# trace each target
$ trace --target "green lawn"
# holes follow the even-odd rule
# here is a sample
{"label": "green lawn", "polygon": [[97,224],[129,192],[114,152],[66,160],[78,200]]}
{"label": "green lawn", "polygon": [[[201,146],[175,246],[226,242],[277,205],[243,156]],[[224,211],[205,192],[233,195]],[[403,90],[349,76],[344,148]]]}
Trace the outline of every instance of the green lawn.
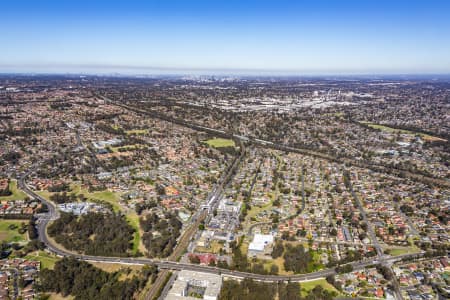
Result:
{"label": "green lawn", "polygon": [[[251,218],[254,217],[261,212],[266,210],[270,210],[272,207],[272,201],[268,203],[260,207],[261,206],[251,206],[251,208],[247,213],[246,220],[245,218],[244,226],[246,227],[246,231],[248,226],[249,227],[252,223]],[[257,222],[259,222],[258,220]]]}
{"label": "green lawn", "polygon": [[135,230],[133,242],[133,247],[132,251],[134,255],[135,254],[141,249],[139,249],[140,245],[140,231],[139,218],[137,214],[133,212],[134,213],[130,213],[126,214],[126,217],[129,223]]}
{"label": "green lawn", "polygon": [[418,135],[425,140],[430,141],[446,141],[444,139],[426,134],[416,132],[407,130],[393,128],[388,126],[373,123],[367,122],[360,122],[374,129],[378,129],[385,132],[394,133],[398,133],[414,135]]}
{"label": "green lawn", "polygon": [[46,190],[38,190],[40,191],[35,191],[35,193],[48,200],[49,200],[50,197],[53,193]]}
{"label": "green lawn", "polygon": [[148,130],[146,129],[135,129],[133,130],[128,130],[124,132],[128,135],[143,135],[148,133]]}
{"label": "green lawn", "polygon": [[55,264],[60,258],[55,255],[47,253],[48,252],[42,251],[36,251],[38,252],[33,252],[24,257],[27,259],[40,261],[41,265],[41,269],[45,269],[45,268],[49,269],[53,269]]}
{"label": "green lawn", "polygon": [[12,195],[8,196],[2,196],[0,197],[0,201],[5,201],[22,200],[27,196],[26,194],[17,188],[17,181],[15,180],[11,180],[9,184],[9,188],[12,193]]}
{"label": "green lawn", "polygon": [[89,193],[87,190],[80,190],[80,193],[82,193],[89,199],[104,201],[111,204],[113,208],[116,212],[120,211],[120,204],[119,206],[120,195],[117,193],[109,191],[108,190]]}
{"label": "green lawn", "polygon": [[[104,201],[112,205],[114,211],[117,212],[122,211],[122,208],[119,203],[120,197],[120,193],[116,193],[108,190],[102,191],[90,192],[79,185],[71,185],[71,191],[68,193],[74,193],[77,195],[82,194],[89,200]],[[139,219],[135,212],[128,212],[124,214],[129,223],[137,231],[134,235],[133,244],[133,253],[137,253],[139,249],[140,244]],[[42,196],[48,199],[51,194],[47,191],[39,191],[38,193]]]}
{"label": "green lawn", "polygon": [[[68,192],[68,194],[75,193],[76,195],[83,194],[85,198],[92,200],[104,201],[111,204],[115,212],[120,211],[120,207],[119,202],[120,198],[120,194],[108,190],[102,191],[89,192],[88,190],[83,188],[77,184],[73,184],[71,187],[71,191]],[[38,194],[47,199],[53,194],[47,191],[37,191]]]}
{"label": "green lawn", "polygon": [[205,143],[212,147],[216,148],[227,147],[235,147],[235,143],[233,140],[229,139],[217,138],[212,138],[214,139],[206,140]]}
{"label": "green lawn", "polygon": [[389,254],[393,256],[397,256],[405,254],[416,253],[420,252],[420,250],[416,247],[405,247],[401,248],[396,248],[390,249],[390,250]]}
{"label": "green lawn", "polygon": [[127,151],[133,151],[139,149],[144,149],[147,147],[144,145],[138,144],[134,144],[132,145],[126,145],[118,147],[110,147],[111,151],[114,153],[120,152],[119,151],[119,149],[125,149]]}
{"label": "green lawn", "polygon": [[301,292],[302,297],[304,297],[313,289],[317,286],[321,285],[323,289],[329,291],[329,292],[333,292],[333,291],[339,294],[339,292],[335,287],[330,284],[324,279],[320,279],[311,281],[304,282],[300,282]]}
{"label": "green lawn", "polygon": [[[27,221],[25,220],[10,220],[0,219],[0,239],[1,241],[12,242],[26,242],[28,239],[27,231],[23,234],[19,234],[18,229],[22,227],[22,223],[27,223]],[[18,228],[12,229],[8,228],[10,225],[14,225]]]}

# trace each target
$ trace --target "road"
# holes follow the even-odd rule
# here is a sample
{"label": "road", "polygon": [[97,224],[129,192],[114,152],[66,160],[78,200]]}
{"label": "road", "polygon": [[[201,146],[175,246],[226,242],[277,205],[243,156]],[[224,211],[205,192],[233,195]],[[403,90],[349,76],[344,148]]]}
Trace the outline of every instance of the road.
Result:
{"label": "road", "polygon": [[[207,215],[207,211],[205,210],[196,218],[195,222],[191,223],[188,227],[183,233],[171,255],[168,258],[169,261],[177,261],[179,257],[183,256],[183,253],[188,246],[193,236],[194,236],[198,229],[199,224],[204,220]],[[162,289],[167,277],[169,272],[168,270],[162,270],[158,275],[157,279],[155,281],[152,285],[149,291],[145,297],[146,300],[153,300],[156,296],[158,292]]]}
{"label": "road", "polygon": [[[219,274],[226,276],[237,278],[247,278],[261,281],[272,282],[289,281],[298,282],[322,278],[335,273],[334,269],[326,269],[307,274],[287,275],[263,275],[236,271],[214,267],[177,262],[177,261],[143,258],[126,258],[94,256],[70,253],[54,244],[47,238],[46,229],[50,221],[59,218],[59,213],[53,203],[38,195],[27,186],[26,179],[34,170],[30,170],[21,176],[18,180],[18,186],[22,190],[29,196],[38,200],[47,205],[48,212],[40,216],[37,223],[38,227],[39,238],[47,247],[51,251],[60,256],[71,256],[81,260],[96,262],[127,264],[141,265],[154,264],[164,271],[160,273],[166,274],[165,270],[188,270]],[[363,269],[368,266],[381,263],[389,266],[393,263],[403,258],[408,258],[421,257],[424,253],[413,254],[409,254],[393,257],[387,257],[382,252],[381,245],[376,245],[378,257],[352,263],[354,270],[358,270]],[[327,155],[318,153],[308,150],[289,147],[281,145],[277,145],[271,142],[233,134],[231,137],[246,142],[250,141],[257,145],[291,152],[295,152],[327,159],[335,159]],[[234,162],[219,186],[216,186],[211,193],[207,204],[208,212],[211,212],[218,201],[223,188],[230,178],[229,175],[237,166],[244,155],[245,151],[243,150],[239,158]],[[202,220],[202,213],[199,213],[198,217],[194,219],[193,223],[188,232],[186,239],[180,238],[181,247],[178,247],[171,258],[173,260],[185,249],[184,244],[190,240],[191,232],[195,233],[195,224]],[[221,130],[209,128],[180,121],[185,126],[198,130],[206,131],[221,136],[230,137],[230,135]],[[352,195],[357,196],[351,187]],[[366,221],[365,211],[362,215]],[[163,282],[166,277],[161,276]],[[133,110],[130,106],[125,108]],[[138,111],[141,113],[148,113],[144,111]],[[377,241],[375,236],[373,243]],[[373,230],[370,236],[374,235]]]}
{"label": "road", "polygon": [[[301,173],[301,185],[302,201],[302,205],[300,209],[293,215],[288,216],[279,220],[280,223],[289,220],[290,218],[300,214],[304,211],[306,204],[305,186],[304,183],[305,172],[303,170]],[[269,225],[273,223],[271,222],[260,222],[258,223],[252,224],[249,228],[247,232],[247,236],[250,237],[252,236],[253,229],[258,226],[267,225]]]}
{"label": "road", "polygon": [[403,298],[401,293],[400,286],[394,273],[389,262],[385,259],[385,255],[381,246],[374,232],[372,223],[368,219],[364,208],[359,198],[353,189],[353,185],[351,179],[350,173],[348,173],[348,185],[347,187],[350,191],[354,200],[356,202],[363,220],[367,225],[367,230],[371,240],[377,252],[377,255],[381,264],[389,268],[389,270],[393,276],[391,281],[394,287],[395,296],[397,300],[402,300]]}
{"label": "road", "polygon": [[172,117],[156,112],[138,108],[129,103],[125,104],[103,97],[102,98],[107,102],[137,113],[146,115],[196,130],[212,134],[221,137],[230,138],[242,141],[243,142],[251,142],[252,144],[267,148],[270,148],[283,151],[297,153],[335,162],[342,163],[351,166],[369,169],[378,172],[387,173],[399,176],[400,175],[406,176],[418,181],[422,181],[429,184],[435,184],[437,183],[443,186],[450,187],[450,180],[434,178],[387,166],[381,163],[369,162],[358,160],[353,157],[342,156],[337,157],[324,153],[315,151],[305,148],[294,147],[256,138],[253,137],[230,133],[223,130],[208,127]]}
{"label": "road", "polygon": [[[39,239],[46,245],[49,250],[62,257],[71,256],[81,260],[92,262],[115,263],[129,265],[142,265],[155,264],[162,270],[187,270],[203,272],[227,276],[240,279],[247,278],[260,281],[271,282],[289,281],[298,282],[312,280],[326,277],[326,276],[335,274],[335,269],[326,269],[311,273],[306,274],[288,275],[263,275],[226,269],[167,260],[153,259],[148,258],[116,257],[93,256],[87,255],[70,253],[51,242],[46,235],[46,228],[50,221],[60,217],[54,205],[31,190],[26,184],[25,180],[31,173],[31,171],[21,176],[18,181],[19,187],[29,196],[38,199],[48,206],[48,212],[43,217],[39,219],[38,225]],[[355,271],[363,269],[368,266],[380,263],[377,258],[371,258],[366,260],[351,263]],[[393,257],[385,257],[383,262],[389,264],[399,261],[403,258],[420,258],[425,253],[423,253],[409,254]]]}
{"label": "road", "polygon": [[[240,155],[235,157],[233,161],[222,175],[217,184],[215,185],[202,206],[202,209],[198,210],[192,217],[190,223],[187,228],[183,233],[171,255],[166,259],[169,261],[177,261],[181,257],[198,230],[200,224],[205,221],[208,222],[208,218],[217,206],[221,198],[224,187],[232,178],[235,170],[239,165],[245,153],[245,147],[241,146],[241,151]],[[162,289],[168,275],[168,270],[163,270],[158,275],[157,279],[153,284],[145,297],[146,300],[153,300],[161,289]],[[170,279],[174,279],[173,275]]]}
{"label": "road", "polygon": [[[59,248],[54,246],[49,240],[46,231],[47,226],[51,220],[59,219],[59,213],[53,203],[47,200],[36,193],[30,189],[26,183],[26,179],[34,170],[30,170],[22,175],[18,180],[18,187],[30,197],[38,200],[42,203],[46,205],[48,209],[48,212],[40,215],[37,226],[38,226],[38,231],[39,239],[52,251],[56,253],[61,250]],[[64,252],[60,254],[64,256]]]}
{"label": "road", "polygon": [[376,250],[378,258],[383,258],[384,254],[383,250],[376,236],[371,223],[368,219],[364,208],[359,198],[355,192],[353,188],[353,185],[351,181],[351,178],[348,178],[348,188],[352,196],[356,203],[364,222],[366,223],[367,227],[367,231],[369,235],[370,239]]}

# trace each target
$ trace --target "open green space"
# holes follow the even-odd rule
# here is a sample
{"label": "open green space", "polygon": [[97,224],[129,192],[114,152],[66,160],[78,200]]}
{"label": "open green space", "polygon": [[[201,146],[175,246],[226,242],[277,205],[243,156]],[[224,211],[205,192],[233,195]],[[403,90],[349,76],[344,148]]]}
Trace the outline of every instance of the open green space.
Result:
{"label": "open green space", "polygon": [[414,135],[418,135],[422,138],[427,141],[445,141],[447,140],[441,138],[422,133],[412,131],[408,130],[393,128],[388,126],[367,122],[359,122],[366,125],[374,129],[377,129],[385,132],[392,133],[397,133]]}
{"label": "open green space", "polygon": [[[266,211],[272,209],[272,201],[268,202],[270,203],[265,204],[262,206],[251,206],[251,209],[247,211],[247,214],[244,225],[245,230],[247,230],[249,226],[253,225],[251,219],[255,217],[260,213],[264,211]],[[259,220],[255,221],[258,222],[259,222]]]}
{"label": "open green space", "polygon": [[405,254],[411,253],[411,250],[407,248],[394,248],[396,249],[391,249],[389,253],[389,254],[393,256],[397,256]]}
{"label": "open green space", "polygon": [[124,132],[128,135],[143,135],[148,133],[148,130],[146,129],[135,129],[133,130],[128,130]]}
{"label": "open green space", "polygon": [[41,265],[41,269],[53,269],[55,264],[60,258],[53,254],[48,253],[44,251],[37,251],[31,253],[24,257],[27,259],[40,261]]}
{"label": "open green space", "polygon": [[11,180],[9,184],[9,189],[12,193],[11,195],[7,196],[0,196],[0,201],[7,201],[22,200],[27,196],[25,193],[18,189],[16,180]]}
{"label": "open green space", "polygon": [[275,259],[272,259],[262,260],[265,270],[269,272],[271,268],[272,265],[276,265],[278,268],[278,274],[281,275],[291,275],[294,273],[291,271],[286,271],[284,265],[284,261],[283,257],[279,257]]}
{"label": "open green space", "polygon": [[135,230],[133,241],[133,248],[132,250],[133,254],[136,254],[140,249],[141,251],[140,246],[141,236],[140,231],[139,218],[137,214],[133,212],[134,213],[130,213],[126,214],[126,219],[127,217],[128,222]]}
{"label": "open green space", "polygon": [[212,138],[214,139],[207,140],[204,142],[208,145],[215,148],[230,147],[235,147],[235,143],[233,140],[229,139],[217,138]]}
{"label": "open green space", "polygon": [[262,212],[265,211],[272,209],[272,201],[260,206],[251,206],[251,208],[247,213],[247,218],[249,219],[256,216],[257,215]]}
{"label": "open green space", "polygon": [[28,238],[27,232],[23,233],[24,234],[19,233],[19,229],[21,228],[23,223],[27,224],[27,220],[20,220],[0,219],[0,241],[13,242],[25,242],[29,239]]}
{"label": "open green space", "polygon": [[[72,184],[70,193],[74,193],[77,195],[83,194],[86,199],[93,201],[103,201],[110,204],[115,212],[122,211],[122,207],[119,203],[121,194],[114,192],[108,190],[102,191],[89,192],[87,189],[83,188],[78,184]],[[139,218],[134,211],[128,211],[130,212],[125,212],[125,216],[128,222],[136,231],[134,234],[133,245],[133,253],[136,254],[139,250],[143,251],[143,247],[141,247],[141,237],[139,225]],[[48,199],[52,193],[45,191],[39,191],[38,193],[42,196]]]}
{"label": "open green space", "polygon": [[[77,195],[83,194],[82,195],[89,200],[100,201],[104,201],[112,205],[115,212],[120,211],[120,207],[119,203],[120,197],[120,193],[116,193],[108,190],[90,192],[86,189],[81,187],[81,185],[77,184],[72,184],[71,189],[67,194],[73,193]],[[53,193],[49,192],[45,190],[46,191],[37,191],[37,195],[38,194],[48,200]]]}
{"label": "open green space", "polygon": [[302,297],[306,297],[306,296],[311,290],[320,285],[323,289],[328,291],[331,292],[335,292],[339,294],[339,292],[335,287],[330,284],[324,279],[319,279],[317,280],[309,281],[300,283]]}
{"label": "open green space", "polygon": [[144,149],[147,147],[144,145],[138,144],[135,144],[131,145],[127,145],[116,147],[110,147],[111,151],[114,153],[121,152],[118,150],[122,149],[126,151],[133,151],[139,149]]}
{"label": "open green space", "polygon": [[[72,192],[75,192],[77,194],[82,194],[89,199],[101,201],[104,201],[112,205],[114,211],[118,212],[122,210],[119,202],[120,198],[120,194],[106,190],[104,191],[90,192],[85,189],[83,189],[79,186],[74,186]],[[138,252],[140,244],[139,222],[139,218],[135,212],[130,211],[125,214],[126,218],[128,222],[135,230],[133,242],[133,252],[134,254]]]}
{"label": "open green space", "polygon": [[49,295],[49,300],[71,300],[75,298],[74,296],[69,295],[65,297],[60,294],[61,293],[55,294],[57,293],[49,293],[51,294],[47,294],[45,295]]}
{"label": "open green space", "polygon": [[389,254],[392,256],[397,256],[407,254],[417,253],[421,250],[416,247],[398,247],[400,248],[395,248],[389,249]]}

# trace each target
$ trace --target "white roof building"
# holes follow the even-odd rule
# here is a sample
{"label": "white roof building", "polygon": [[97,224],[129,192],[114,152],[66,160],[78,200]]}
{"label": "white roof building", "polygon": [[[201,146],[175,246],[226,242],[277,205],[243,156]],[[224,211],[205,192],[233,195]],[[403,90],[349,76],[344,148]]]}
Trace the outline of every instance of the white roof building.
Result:
{"label": "white roof building", "polygon": [[250,244],[248,250],[248,256],[252,256],[264,253],[266,249],[266,247],[270,245],[274,242],[274,238],[273,235],[255,234],[253,240]]}
{"label": "white roof building", "polygon": [[193,271],[183,270],[178,273],[177,278],[165,299],[166,300],[190,300],[201,299],[214,300],[218,299],[222,284],[222,277],[218,275]]}

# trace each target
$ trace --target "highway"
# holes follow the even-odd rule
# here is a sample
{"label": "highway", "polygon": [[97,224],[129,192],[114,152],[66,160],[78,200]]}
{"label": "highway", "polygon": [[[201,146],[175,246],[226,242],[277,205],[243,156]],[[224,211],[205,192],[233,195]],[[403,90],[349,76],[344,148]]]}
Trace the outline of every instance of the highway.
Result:
{"label": "highway", "polygon": [[[156,264],[160,269],[167,270],[189,270],[217,274],[237,278],[247,278],[260,281],[271,282],[289,281],[298,282],[322,278],[336,273],[334,269],[326,269],[311,273],[306,274],[286,275],[263,275],[220,268],[173,261],[147,258],[115,257],[94,256],[79,254],[73,254],[52,243],[48,238],[46,234],[46,228],[50,221],[58,218],[60,215],[53,204],[37,194],[28,187],[25,181],[27,177],[31,174],[31,170],[20,177],[18,181],[19,187],[29,196],[39,200],[48,206],[48,213],[41,215],[38,220],[38,226],[39,238],[47,247],[52,252],[62,257],[69,256],[82,260],[93,262],[116,263],[120,264],[139,265]],[[384,256],[383,262],[391,264],[404,258],[420,258],[424,253],[409,254],[393,257]],[[355,270],[362,269],[370,265],[379,264],[378,257],[351,263]]]}
{"label": "highway", "polygon": [[410,172],[405,170],[401,170],[378,163],[372,162],[366,162],[359,160],[357,160],[353,157],[348,157],[342,156],[338,157],[304,148],[294,147],[256,138],[227,132],[219,129],[211,128],[183,120],[175,118],[156,112],[138,108],[129,103],[125,104],[103,97],[102,98],[107,102],[139,114],[143,114],[195,130],[204,132],[221,137],[230,138],[254,144],[263,147],[289,152],[297,153],[335,162],[344,164],[350,166],[358,167],[373,170],[373,171],[391,174],[398,176],[404,176],[409,177],[415,180],[433,184],[437,183],[443,186],[450,187],[450,180],[434,178]]}
{"label": "highway", "polygon": [[[34,167],[18,178],[18,187],[30,197],[38,200],[45,204],[48,208],[48,212],[38,215],[37,225],[38,227],[39,238],[46,246],[50,251],[62,257],[71,256],[84,261],[138,265],[156,264],[162,271],[161,273],[166,274],[166,270],[189,270],[217,274],[239,279],[247,278],[259,281],[270,282],[277,282],[286,281],[299,282],[312,280],[326,277],[326,276],[335,274],[335,269],[326,269],[307,274],[285,275],[263,275],[195,264],[178,262],[176,260],[185,247],[193,233],[195,233],[198,223],[209,215],[217,204],[223,190],[224,185],[228,182],[232,175],[233,171],[239,164],[245,154],[245,149],[242,149],[241,153],[233,163],[210,194],[204,208],[208,209],[197,213],[186,233],[180,240],[180,245],[169,259],[158,259],[123,257],[114,257],[94,256],[72,253],[65,250],[60,246],[49,240],[46,231],[48,224],[53,220],[59,218],[59,213],[54,204],[40,196],[30,189],[26,183],[28,177],[34,171]],[[354,270],[359,270],[371,265],[381,264],[385,265],[389,265],[404,258],[420,258],[425,253],[407,254],[394,257],[390,257],[383,254],[379,245],[376,245],[378,256],[360,261],[351,263]],[[238,135],[231,135],[232,138],[262,146],[286,151],[295,152],[327,159],[334,159],[324,154],[318,154],[312,151],[308,150],[293,148],[286,146],[278,146],[271,142]],[[209,128],[198,125],[188,124],[189,128],[209,132],[221,136],[231,137],[230,135],[221,130]],[[187,122],[181,121],[182,125],[186,126]],[[147,112],[139,110],[138,113],[147,113]],[[376,237],[372,243],[377,243]],[[135,110],[134,108],[126,107],[128,109]],[[353,188],[351,191],[355,198]],[[302,179],[302,191],[304,184]],[[162,279],[166,276],[160,276]],[[373,232],[369,235],[373,236]],[[365,212],[363,215],[365,219]]]}

